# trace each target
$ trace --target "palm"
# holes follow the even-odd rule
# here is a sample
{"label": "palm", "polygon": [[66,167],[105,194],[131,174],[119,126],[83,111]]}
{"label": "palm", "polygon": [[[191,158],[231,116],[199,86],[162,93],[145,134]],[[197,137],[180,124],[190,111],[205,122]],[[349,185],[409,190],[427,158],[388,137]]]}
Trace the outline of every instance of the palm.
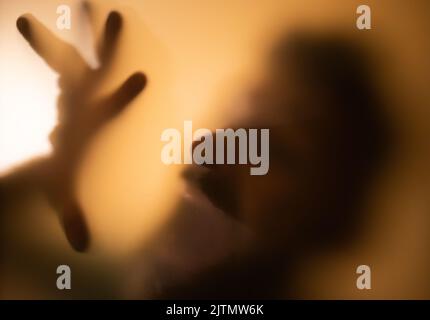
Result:
{"label": "palm", "polygon": [[[89,238],[88,233],[81,210],[74,193],[74,179],[77,167],[83,153],[91,138],[100,127],[119,113],[133,99],[143,90],[146,82],[145,76],[141,73],[134,73],[112,94],[103,98],[97,98],[94,93],[110,66],[122,25],[122,19],[119,13],[111,12],[107,18],[104,33],[97,46],[97,51],[100,64],[99,68],[93,69],[89,66],[74,47],[60,40],[31,15],[22,16],[17,21],[18,29],[31,46],[45,61],[52,68],[60,75],[59,82],[61,93],[58,100],[58,123],[50,136],[53,147],[53,152],[50,162],[49,182],[46,190],[51,201],[61,214],[67,237],[74,248],[78,250],[83,250],[88,246]],[[91,20],[93,13],[88,3],[84,8]]]}

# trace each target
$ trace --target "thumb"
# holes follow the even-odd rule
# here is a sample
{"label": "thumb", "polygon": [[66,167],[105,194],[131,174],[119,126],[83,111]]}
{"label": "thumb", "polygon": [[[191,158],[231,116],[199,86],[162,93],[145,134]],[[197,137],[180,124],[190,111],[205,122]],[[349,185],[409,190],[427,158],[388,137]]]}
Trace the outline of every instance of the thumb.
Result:
{"label": "thumb", "polygon": [[87,250],[89,245],[90,239],[88,228],[84,217],[83,212],[79,204],[74,200],[65,206],[62,217],[63,221],[62,221],[66,236],[69,242],[73,248],[77,251],[81,252]]}

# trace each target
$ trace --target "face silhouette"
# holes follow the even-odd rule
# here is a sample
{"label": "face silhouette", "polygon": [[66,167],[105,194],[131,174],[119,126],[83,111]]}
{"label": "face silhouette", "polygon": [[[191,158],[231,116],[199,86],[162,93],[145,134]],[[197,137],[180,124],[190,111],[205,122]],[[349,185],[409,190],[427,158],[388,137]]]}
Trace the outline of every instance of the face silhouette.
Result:
{"label": "face silhouette", "polygon": [[249,175],[249,165],[206,165],[204,169],[195,167],[185,171],[184,176],[206,194],[213,204],[251,228],[261,243],[284,246],[288,243],[319,242],[321,234],[326,239],[340,230],[346,231],[354,220],[353,213],[354,199],[359,194],[358,190],[367,168],[373,159],[374,148],[380,137],[375,106],[371,98],[372,93],[363,74],[362,62],[348,44],[336,38],[316,38],[306,37],[280,42],[268,60],[265,76],[249,94],[250,113],[241,123],[237,123],[231,128],[270,128],[270,169],[266,175],[258,176]]}
{"label": "face silhouette", "polygon": [[318,161],[324,161],[323,147],[325,136],[328,132],[319,132],[321,127],[328,129],[330,118],[328,112],[324,109],[325,101],[320,105],[319,96],[313,95],[312,88],[302,80],[292,58],[286,58],[282,62],[271,59],[265,75],[248,94],[250,103],[249,109],[250,113],[242,123],[237,123],[231,128],[266,128],[270,129],[270,168],[266,175],[250,175],[250,165],[231,164],[227,165],[215,164],[202,167],[195,165],[184,172],[184,177],[203,192],[213,204],[251,228],[256,235],[269,242],[279,242],[280,238],[293,237],[296,227],[305,219],[301,215],[314,199],[312,199],[318,172]]}

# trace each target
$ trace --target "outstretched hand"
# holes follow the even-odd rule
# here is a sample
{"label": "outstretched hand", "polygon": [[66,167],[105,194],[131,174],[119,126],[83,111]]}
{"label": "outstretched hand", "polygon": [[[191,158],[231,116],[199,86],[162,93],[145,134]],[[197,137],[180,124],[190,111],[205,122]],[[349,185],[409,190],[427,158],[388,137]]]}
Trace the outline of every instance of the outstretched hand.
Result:
{"label": "outstretched hand", "polygon": [[[73,46],[59,39],[48,29],[30,14],[22,16],[17,20],[17,28],[30,45],[44,60],[47,64],[59,74],[59,83],[61,90],[61,94],[58,100],[58,123],[50,136],[53,147],[48,180],[46,191],[49,199],[53,206],[59,211],[67,237],[73,248],[79,251],[84,251],[89,245],[89,232],[80,206],[75,195],[74,181],[79,162],[91,138],[104,124],[117,115],[145,88],[146,78],[143,73],[137,72],[129,76],[118,89],[109,96],[101,99],[94,97],[97,88],[112,62],[117,42],[121,32],[123,21],[121,15],[115,11],[111,11],[107,17],[103,34],[97,45],[97,50],[100,66],[97,70],[90,67]],[[93,17],[94,13],[89,3],[85,3],[84,8],[89,17],[94,29]]]}

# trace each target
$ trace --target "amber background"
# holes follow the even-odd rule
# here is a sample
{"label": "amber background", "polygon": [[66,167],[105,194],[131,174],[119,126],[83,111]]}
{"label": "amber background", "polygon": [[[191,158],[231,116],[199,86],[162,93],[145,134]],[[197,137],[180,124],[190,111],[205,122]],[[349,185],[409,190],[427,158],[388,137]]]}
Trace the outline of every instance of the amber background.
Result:
{"label": "amber background", "polygon": [[[182,121],[192,119],[195,127],[215,128],[242,113],[235,103],[246,86],[257,78],[264,54],[279,33],[301,26],[308,28],[335,28],[365,33],[384,57],[380,78],[388,104],[388,112],[400,134],[395,154],[369,200],[368,209],[372,213],[358,245],[353,250],[313,257],[302,267],[303,275],[299,280],[303,298],[430,298],[430,231],[430,176],[429,172],[430,66],[430,5],[428,1],[365,1],[372,8],[372,31],[359,31],[355,29],[356,9],[362,1],[276,1],[152,0],[146,1],[125,0],[121,1],[97,1],[100,26],[109,9],[115,8],[125,15],[125,27],[113,73],[106,80],[104,88],[108,92],[135,70],[143,70],[149,77],[149,86],[124,114],[109,125],[96,139],[82,166],[79,181],[79,196],[87,214],[93,238],[92,248],[88,254],[74,253],[67,243],[54,213],[39,194],[31,195],[27,201],[12,201],[4,228],[3,254],[13,262],[1,268],[1,298],[24,298],[119,297],[122,278],[127,271],[127,259],[162,226],[171,214],[181,186],[178,176],[180,167],[165,167],[160,160],[161,143],[159,138],[162,130],[171,127],[182,129]],[[19,129],[30,137],[36,132],[49,132],[55,115],[55,97],[58,93],[55,74],[35,55],[16,30],[15,21],[22,13],[31,12],[61,37],[76,44],[89,60],[92,56],[91,41],[76,1],[11,1],[1,0],[0,5],[0,60],[2,84],[12,81],[23,84],[22,94],[36,91],[48,101],[37,112],[46,125],[41,129],[21,125]],[[60,264],[72,265],[74,290],[69,293],[57,291],[55,287],[55,267]],[[362,292],[355,289],[355,267],[367,263],[373,268],[373,290]],[[56,6],[69,3],[72,7],[72,31],[60,31],[55,28]],[[14,109],[13,100],[1,100],[0,116],[4,120]],[[1,139],[14,142],[16,131],[2,129]],[[0,158],[12,151],[3,143]],[[6,95],[6,84],[0,87],[0,95]],[[29,149],[36,154],[41,150]]]}

